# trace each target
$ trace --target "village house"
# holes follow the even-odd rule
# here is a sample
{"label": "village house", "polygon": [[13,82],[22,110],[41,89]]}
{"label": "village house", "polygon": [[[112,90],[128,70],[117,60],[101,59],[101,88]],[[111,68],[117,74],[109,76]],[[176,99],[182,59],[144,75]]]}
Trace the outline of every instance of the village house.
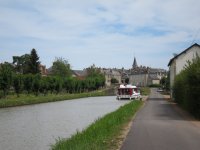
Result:
{"label": "village house", "polygon": [[116,69],[107,69],[103,68],[102,70],[101,68],[101,72],[104,74],[105,78],[105,85],[107,86],[111,86],[111,81],[112,79],[116,79],[118,82],[119,83],[121,84],[121,73]]}
{"label": "village house", "polygon": [[130,69],[129,78],[129,83],[137,86],[148,86],[154,84],[160,84],[160,81],[162,77],[166,76],[167,72],[166,70],[162,69],[146,67],[147,66],[138,66],[137,63],[136,58],[134,58],[134,63],[133,61],[132,69]]}
{"label": "village house", "polygon": [[[194,44],[180,53],[176,55],[170,60],[168,64],[170,75],[170,88],[172,88],[174,83],[175,76],[181,72],[184,68],[187,65],[188,61],[192,61],[197,55],[200,56],[200,45],[199,45],[196,43]],[[171,93],[172,95],[172,90]]]}
{"label": "village house", "polygon": [[72,77],[74,77],[81,80],[85,79],[87,75],[87,70],[85,69],[83,70],[72,70]]}
{"label": "village house", "polygon": [[45,65],[40,64],[39,67],[40,72],[42,76],[47,76],[48,72]]}

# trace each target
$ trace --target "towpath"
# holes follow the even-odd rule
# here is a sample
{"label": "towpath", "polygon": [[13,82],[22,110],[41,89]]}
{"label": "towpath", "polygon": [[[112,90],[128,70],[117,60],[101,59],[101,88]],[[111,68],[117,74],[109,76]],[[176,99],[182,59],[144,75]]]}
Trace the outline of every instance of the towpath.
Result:
{"label": "towpath", "polygon": [[200,150],[200,125],[199,121],[194,120],[194,119],[186,114],[174,104],[164,100],[163,96],[154,89],[152,89],[148,100],[143,108],[138,112],[136,117],[133,122],[130,130],[120,150]]}

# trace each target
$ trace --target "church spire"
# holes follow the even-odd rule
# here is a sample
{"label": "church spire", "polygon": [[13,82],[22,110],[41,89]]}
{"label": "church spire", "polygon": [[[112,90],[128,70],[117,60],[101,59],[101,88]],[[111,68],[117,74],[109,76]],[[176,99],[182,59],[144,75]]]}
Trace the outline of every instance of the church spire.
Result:
{"label": "church spire", "polygon": [[132,67],[133,70],[134,68],[138,67],[137,62],[135,57],[134,56],[134,61]]}

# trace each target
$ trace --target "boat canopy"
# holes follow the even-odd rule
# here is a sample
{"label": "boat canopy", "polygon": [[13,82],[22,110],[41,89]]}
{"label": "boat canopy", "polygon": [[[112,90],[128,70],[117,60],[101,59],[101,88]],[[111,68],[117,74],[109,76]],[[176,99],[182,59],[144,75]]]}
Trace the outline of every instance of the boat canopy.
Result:
{"label": "boat canopy", "polygon": [[137,87],[129,84],[127,85],[120,85],[119,89],[120,88],[137,88]]}

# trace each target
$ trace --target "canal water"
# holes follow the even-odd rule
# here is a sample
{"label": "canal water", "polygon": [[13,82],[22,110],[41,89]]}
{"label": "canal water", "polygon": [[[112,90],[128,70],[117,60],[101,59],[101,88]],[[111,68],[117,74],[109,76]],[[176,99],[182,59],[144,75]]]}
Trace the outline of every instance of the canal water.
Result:
{"label": "canal water", "polygon": [[115,96],[108,96],[104,97],[94,97],[71,100],[56,102],[33,105],[16,107],[8,108],[0,108],[0,150],[47,150],[51,148],[50,145],[55,144],[57,138],[68,138],[78,130],[79,131],[84,129],[93,122],[100,117],[104,116],[106,114],[115,110],[129,101],[125,100],[117,101]]}

